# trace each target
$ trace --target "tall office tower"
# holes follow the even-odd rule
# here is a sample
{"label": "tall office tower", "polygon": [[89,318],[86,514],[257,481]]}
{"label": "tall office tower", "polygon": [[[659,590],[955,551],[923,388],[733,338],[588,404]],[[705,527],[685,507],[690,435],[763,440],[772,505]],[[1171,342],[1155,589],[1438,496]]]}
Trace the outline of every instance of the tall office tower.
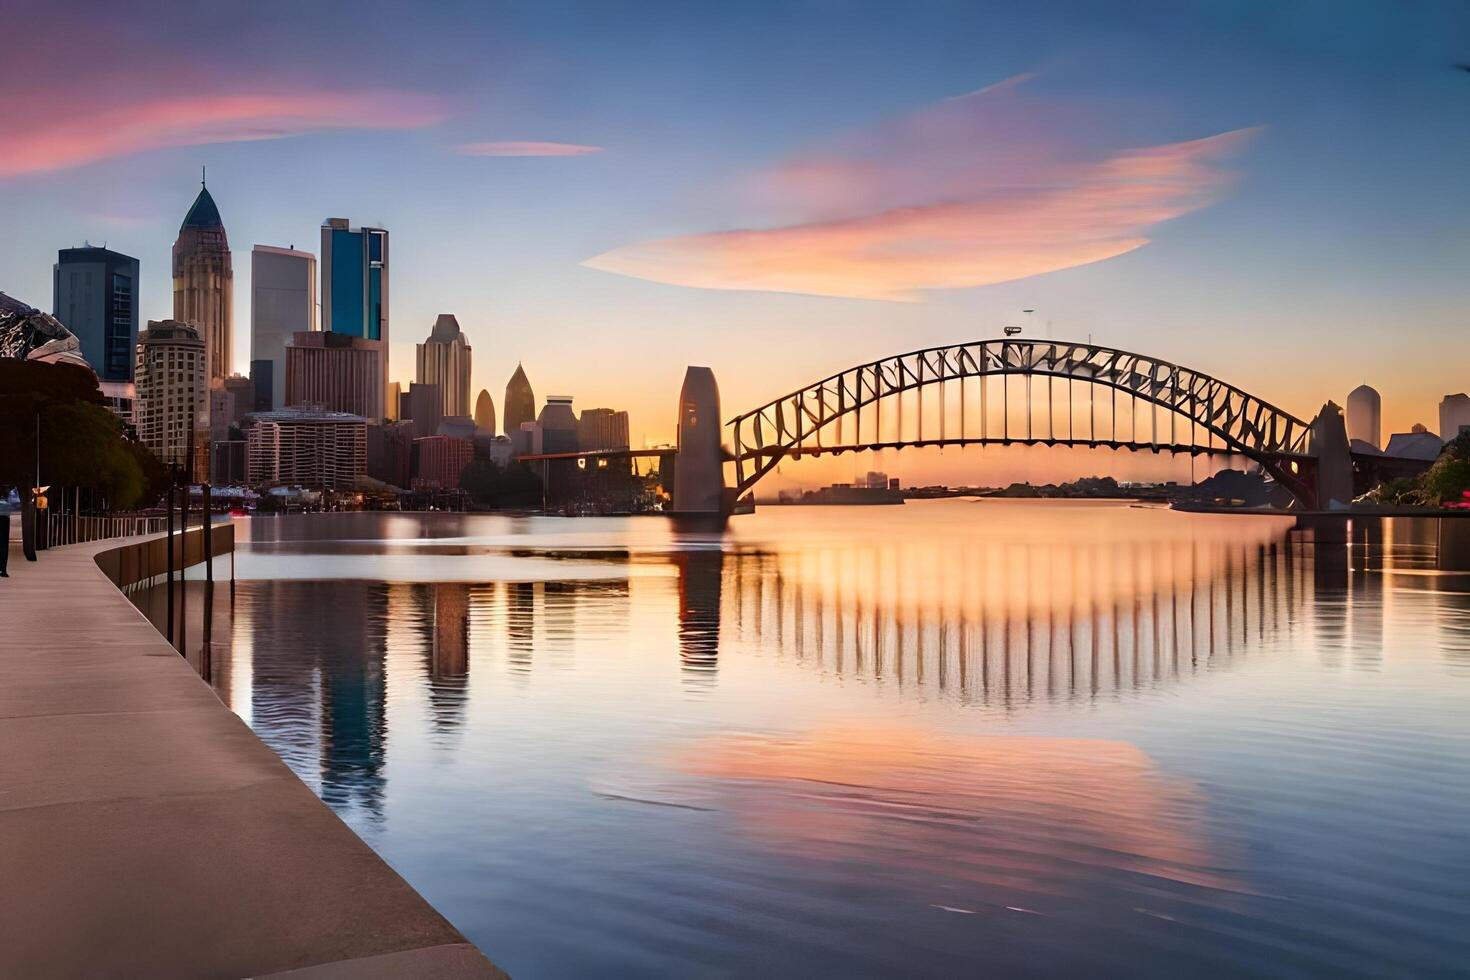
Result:
{"label": "tall office tower", "polygon": [[321,324],[323,330],[381,342],[383,353],[379,386],[386,399],[389,374],[389,250],[388,231],[377,228],[351,228],[347,218],[328,218],[321,228]]}
{"label": "tall office tower", "polygon": [[503,405],[504,434],[514,438],[523,423],[536,421],[535,396],[522,366],[518,364],[517,368],[507,385]]}
{"label": "tall office tower", "polygon": [[577,442],[580,451],[625,449],[629,447],[629,417],[627,411],[618,411],[608,408],[595,408],[582,411],[577,421]]}
{"label": "tall office tower", "polygon": [[470,390],[471,350],[456,318],[451,314],[439,314],[426,342],[416,345],[416,381],[421,384],[439,385],[442,399],[441,414],[450,417],[465,417],[471,413]]}
{"label": "tall office tower", "polygon": [[104,248],[87,246],[60,250],[53,272],[53,315],[80,341],[82,354],[91,365],[102,382],[127,382],[132,381],[139,324],[138,317],[139,263],[137,259]]}
{"label": "tall office tower", "polygon": [[164,464],[188,469],[192,457],[193,468],[190,478],[203,479],[208,467],[207,451],[209,375],[206,367],[207,345],[194,325],[173,320],[149,321],[148,327],[139,334],[134,373],[136,392],[134,407],[136,429],[141,442]]}
{"label": "tall office tower", "polygon": [[1457,438],[1465,429],[1470,428],[1470,395],[1463,393],[1447,394],[1442,400],[1439,407],[1440,423],[1440,437],[1447,442]]}
{"label": "tall office tower", "polygon": [[1361,385],[1348,394],[1346,408],[1346,425],[1350,441],[1365,443],[1376,450],[1381,448],[1381,396],[1375,389],[1367,385]]}
{"label": "tall office tower", "polygon": [[482,389],[476,399],[474,415],[474,420],[476,429],[492,435],[496,432],[496,418],[494,404],[487,390]]}
{"label": "tall office tower", "polygon": [[195,325],[206,345],[207,377],[210,383],[221,381],[231,373],[233,333],[232,322],[233,271],[227,236],[214,200],[201,180],[201,190],[185,218],[173,247],[174,321]]}
{"label": "tall office tower", "polygon": [[381,342],[324,331],[295,333],[285,348],[285,403],[287,407],[310,404],[324,407],[327,411],[357,415],[376,423],[384,418],[384,388],[380,383],[384,346]]}
{"label": "tall office tower", "polygon": [[310,252],[257,244],[251,252],[251,364],[265,360],[271,363],[270,403],[268,409],[281,408],[285,389],[285,349],[294,333],[316,331],[318,327],[316,311],[316,257]]}
{"label": "tall office tower", "polygon": [[402,398],[403,394],[400,382],[389,382],[384,409],[386,421],[393,422],[400,420]]}

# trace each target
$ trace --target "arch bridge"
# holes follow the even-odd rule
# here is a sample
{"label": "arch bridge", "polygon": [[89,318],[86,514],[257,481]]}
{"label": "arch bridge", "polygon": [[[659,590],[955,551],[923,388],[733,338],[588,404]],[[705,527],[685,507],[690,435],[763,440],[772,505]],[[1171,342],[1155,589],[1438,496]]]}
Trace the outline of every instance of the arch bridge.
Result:
{"label": "arch bridge", "polygon": [[[707,419],[718,412],[718,394],[708,369],[690,368],[681,397],[675,510],[708,513],[717,498],[723,511],[786,458],[914,446],[1031,445],[1098,447],[1196,455],[1235,454],[1253,460],[1290,492],[1299,506],[1312,509],[1351,499],[1353,463],[1340,410],[1330,403],[1310,423],[1238,387],[1191,368],[1127,351],[1092,344],[1007,338],[928,348],[851,367],[728,420],[729,450]],[[712,471],[716,453],[720,463],[733,463],[735,486],[726,489],[722,466]]]}

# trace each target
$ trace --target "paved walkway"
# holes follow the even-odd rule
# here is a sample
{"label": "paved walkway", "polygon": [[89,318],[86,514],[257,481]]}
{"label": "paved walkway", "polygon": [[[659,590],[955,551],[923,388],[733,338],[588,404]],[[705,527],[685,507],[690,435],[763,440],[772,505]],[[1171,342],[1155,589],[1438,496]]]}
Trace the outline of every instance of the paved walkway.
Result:
{"label": "paved walkway", "polygon": [[30,564],[13,548],[8,578],[0,580],[0,977],[260,977],[281,973],[304,980],[344,977],[494,977],[503,975],[339,819],[239,720],[98,569],[92,556],[114,542],[51,549]]}

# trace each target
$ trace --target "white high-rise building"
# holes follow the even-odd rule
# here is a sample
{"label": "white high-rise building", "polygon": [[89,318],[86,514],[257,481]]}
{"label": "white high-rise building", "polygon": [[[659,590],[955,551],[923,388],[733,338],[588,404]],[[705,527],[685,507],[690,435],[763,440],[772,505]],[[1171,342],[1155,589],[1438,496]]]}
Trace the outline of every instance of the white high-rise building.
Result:
{"label": "white high-rise building", "polygon": [[251,363],[253,371],[260,374],[261,362],[270,361],[269,409],[277,409],[285,405],[285,377],[286,349],[294,333],[318,331],[316,299],[317,275],[316,257],[310,252],[257,244],[252,249]]}
{"label": "white high-rise building", "polygon": [[1367,385],[1361,385],[1348,394],[1346,408],[1346,428],[1350,441],[1364,443],[1376,450],[1381,449],[1381,396],[1375,389]]}
{"label": "white high-rise building", "polygon": [[1439,406],[1440,426],[1440,437],[1447,442],[1459,436],[1463,430],[1470,427],[1470,395],[1463,393],[1445,395]]}
{"label": "white high-rise building", "polygon": [[206,361],[207,344],[196,326],[172,320],[150,321],[146,330],[140,332],[134,371],[135,383],[134,419],[140,441],[164,464],[188,470],[193,449],[191,479],[203,479],[208,469],[207,439],[209,428],[209,373]]}

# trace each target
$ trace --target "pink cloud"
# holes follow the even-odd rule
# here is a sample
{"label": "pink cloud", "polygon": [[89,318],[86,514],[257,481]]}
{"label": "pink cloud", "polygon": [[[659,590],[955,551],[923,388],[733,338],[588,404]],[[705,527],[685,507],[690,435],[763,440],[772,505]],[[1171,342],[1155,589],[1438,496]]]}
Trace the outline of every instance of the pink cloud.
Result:
{"label": "pink cloud", "polygon": [[566,143],[534,141],[491,141],[466,143],[456,147],[455,152],[463,155],[493,157],[552,157],[579,156],[603,152],[603,147]]}
{"label": "pink cloud", "polygon": [[1231,175],[1218,164],[1249,130],[1139,149],[1117,148],[1116,129],[1101,119],[1097,106],[1064,104],[1025,93],[1025,75],[851,134],[750,178],[742,186],[749,206],[779,215],[773,227],[686,235],[620,247],[585,261],[590,267],[644,279],[699,288],[756,290],[915,302],[925,289],[981,287],[1096,262],[1142,247],[1151,226],[1213,203],[1224,192]]}
{"label": "pink cloud", "polygon": [[446,118],[444,108],[433,97],[401,92],[353,92],[295,91],[287,92],[144,96],[89,110],[85,100],[58,100],[54,112],[9,132],[5,151],[0,157],[0,178],[56,171],[111,158],[170,147],[279,138],[331,129],[411,129],[435,124]]}

